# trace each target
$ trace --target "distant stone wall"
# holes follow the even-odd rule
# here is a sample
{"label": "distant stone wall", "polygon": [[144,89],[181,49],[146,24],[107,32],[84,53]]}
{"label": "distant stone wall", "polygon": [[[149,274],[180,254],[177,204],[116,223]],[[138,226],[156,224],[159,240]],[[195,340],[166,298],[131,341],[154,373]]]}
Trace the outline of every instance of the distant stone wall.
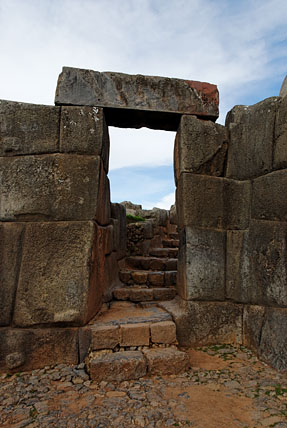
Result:
{"label": "distant stone wall", "polygon": [[0,271],[1,275],[0,300],[0,369],[28,368],[59,362],[77,363],[79,351],[78,327],[86,324],[97,312],[118,280],[117,260],[125,256],[125,240],[119,235],[125,235],[125,209],[118,204],[113,204],[111,209],[109,182],[107,177],[109,156],[109,134],[102,109],[90,107],[59,107],[35,105],[0,100]]}
{"label": "distant stone wall", "polygon": [[178,275],[178,292],[183,300],[186,313],[185,320],[178,321],[182,343],[189,344],[214,343],[218,341],[236,341],[257,350],[260,357],[280,370],[287,370],[287,272],[286,233],[287,205],[285,195],[287,180],[287,97],[272,97],[253,106],[236,106],[228,113],[225,127],[189,116],[182,116],[175,143],[175,175],[177,186],[177,206],[180,231],[180,245]]}

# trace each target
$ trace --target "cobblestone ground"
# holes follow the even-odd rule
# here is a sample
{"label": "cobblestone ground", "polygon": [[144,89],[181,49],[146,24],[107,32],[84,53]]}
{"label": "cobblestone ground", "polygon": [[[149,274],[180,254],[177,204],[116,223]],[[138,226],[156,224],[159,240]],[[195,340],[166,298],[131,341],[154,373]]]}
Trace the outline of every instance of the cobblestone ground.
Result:
{"label": "cobblestone ground", "polygon": [[190,371],[182,375],[145,378],[135,381],[127,381],[119,383],[91,382],[82,365],[70,367],[64,365],[10,375],[0,375],[0,427],[58,427],[95,427],[99,428],[118,427],[126,428],[133,427],[176,427],[223,428],[241,427],[245,428],[266,427],[287,428],[287,375],[279,373],[260,362],[251,352],[244,348],[238,348],[228,345],[221,345],[189,350],[192,366]]}

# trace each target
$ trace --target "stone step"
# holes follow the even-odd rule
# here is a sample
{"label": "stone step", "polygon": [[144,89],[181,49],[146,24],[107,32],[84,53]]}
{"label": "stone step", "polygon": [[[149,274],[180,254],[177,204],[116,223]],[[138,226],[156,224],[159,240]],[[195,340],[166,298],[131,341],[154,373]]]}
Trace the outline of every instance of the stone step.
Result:
{"label": "stone step", "polygon": [[109,353],[110,354],[102,353],[91,354],[87,360],[86,366],[92,380],[99,382],[103,381],[114,382],[120,382],[135,379],[139,379],[147,374],[152,375],[175,375],[186,372],[190,367],[189,357],[186,353],[174,348],[152,348],[141,351],[125,351]]}
{"label": "stone step", "polygon": [[175,232],[173,233],[169,233],[169,238],[172,239],[179,240],[179,233]]}
{"label": "stone step", "polygon": [[179,246],[179,240],[177,239],[163,239],[162,242],[163,247],[174,248],[178,248]]}
{"label": "stone step", "polygon": [[141,270],[164,271],[173,271],[177,270],[177,258],[160,258],[156,257],[138,256],[131,256],[126,258],[126,266],[131,268],[135,268]]}
{"label": "stone step", "polygon": [[124,284],[131,285],[137,284],[138,285],[145,285],[148,287],[158,287],[171,286],[176,285],[177,271],[150,271],[127,269],[121,269],[119,273],[119,278]]}
{"label": "stone step", "polygon": [[84,336],[89,342],[88,346],[91,351],[106,350],[123,350],[132,347],[152,346],[154,344],[163,344],[167,345],[176,343],[176,327],[170,315],[161,308],[154,306],[145,308],[130,302],[112,302],[111,307],[90,323],[84,329]]}
{"label": "stone step", "polygon": [[172,300],[176,296],[177,292],[175,287],[157,288],[138,287],[134,287],[128,286],[129,287],[124,287],[114,290],[113,295],[114,299],[119,300],[124,300],[122,301],[128,300],[132,302],[142,302],[157,301],[161,301]]}
{"label": "stone step", "polygon": [[176,258],[178,255],[178,248],[152,248],[151,250],[150,248],[149,255],[151,256],[169,258]]}

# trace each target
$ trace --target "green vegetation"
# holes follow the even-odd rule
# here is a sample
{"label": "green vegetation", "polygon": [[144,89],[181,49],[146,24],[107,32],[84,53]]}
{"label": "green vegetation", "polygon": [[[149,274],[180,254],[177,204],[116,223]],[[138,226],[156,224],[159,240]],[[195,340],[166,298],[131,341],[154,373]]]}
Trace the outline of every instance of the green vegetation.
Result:
{"label": "green vegetation", "polygon": [[140,222],[144,222],[145,220],[145,219],[139,216],[134,216],[130,214],[126,214],[127,222],[128,224],[133,223]]}

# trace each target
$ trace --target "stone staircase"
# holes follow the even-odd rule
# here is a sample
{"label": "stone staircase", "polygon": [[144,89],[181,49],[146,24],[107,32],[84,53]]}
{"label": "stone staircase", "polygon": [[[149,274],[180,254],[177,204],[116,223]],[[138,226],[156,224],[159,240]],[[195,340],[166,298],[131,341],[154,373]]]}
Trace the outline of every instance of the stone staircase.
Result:
{"label": "stone staircase", "polygon": [[177,349],[176,327],[170,314],[156,305],[160,302],[173,299],[176,294],[177,257],[179,243],[177,233],[172,233],[160,241],[163,247],[149,248],[149,255],[133,255],[126,257],[122,264],[119,274],[122,286],[114,290],[113,295],[114,300],[104,305],[101,311],[97,316],[86,328],[90,343],[90,353],[86,360],[87,369],[92,379],[98,381],[121,381],[139,378],[146,375],[161,375],[176,374],[185,371],[189,368],[189,360],[187,354]]}

